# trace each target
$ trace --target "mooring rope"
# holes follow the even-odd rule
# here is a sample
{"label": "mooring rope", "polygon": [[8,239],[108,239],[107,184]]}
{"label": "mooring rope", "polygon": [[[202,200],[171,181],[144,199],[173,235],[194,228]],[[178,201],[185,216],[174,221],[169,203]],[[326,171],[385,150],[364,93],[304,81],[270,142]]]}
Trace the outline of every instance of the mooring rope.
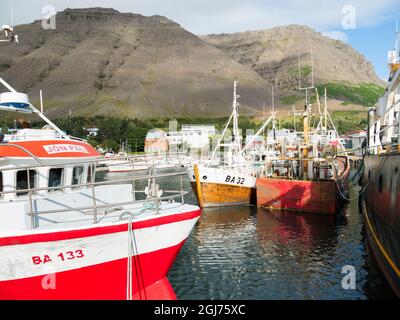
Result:
{"label": "mooring rope", "polygon": [[[341,189],[337,180],[335,180],[336,185],[341,196],[347,201],[351,201],[356,200],[359,196],[363,195],[367,188],[369,184],[373,181],[375,181],[376,177],[380,174],[380,172],[382,165],[386,159],[386,157],[383,157],[380,162],[378,166],[378,171],[374,177],[370,177],[370,178],[366,185],[364,186],[363,187],[355,198],[349,198],[345,195],[342,193]],[[335,170],[336,172],[336,167]],[[364,165],[363,166],[364,168]]]}
{"label": "mooring rope", "polygon": [[[127,273],[126,296],[127,300],[133,300],[133,290],[132,286],[133,274],[133,266],[135,269],[135,273],[138,286],[139,299],[142,300],[142,291],[143,291],[144,299],[147,299],[147,295],[146,293],[142,270],[140,262],[138,248],[135,234],[133,226],[133,216],[130,212],[125,212],[120,215],[120,220],[127,219],[128,221],[128,244],[127,267]],[[123,217],[127,215],[127,218]],[[131,262],[133,258],[133,263]],[[143,290],[141,288],[142,285]]]}
{"label": "mooring rope", "polygon": [[[131,229],[132,231],[130,236],[131,240],[131,243],[135,249],[135,251],[131,257],[133,256],[135,267],[137,281],[138,285],[139,295],[139,299],[142,300],[142,292],[143,290],[143,295],[145,300],[147,300],[147,296],[146,291],[143,274],[139,256],[139,253],[136,238],[133,227],[131,225]],[[139,287],[142,286],[142,289]]]}

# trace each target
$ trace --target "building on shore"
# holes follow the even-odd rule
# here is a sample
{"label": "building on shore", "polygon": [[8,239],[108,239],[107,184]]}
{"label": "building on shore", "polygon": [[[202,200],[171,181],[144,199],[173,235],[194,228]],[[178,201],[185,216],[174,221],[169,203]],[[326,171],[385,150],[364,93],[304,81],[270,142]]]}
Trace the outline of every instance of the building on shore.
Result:
{"label": "building on shore", "polygon": [[171,131],[167,133],[167,137],[169,145],[169,149],[176,150],[186,151],[190,150],[200,150],[204,151],[209,149],[210,143],[210,139],[217,133],[214,125],[183,124],[181,130],[182,131]]}
{"label": "building on shore", "polygon": [[144,149],[146,153],[164,153],[168,152],[169,144],[169,143],[166,132],[160,129],[151,129],[147,134],[145,140],[145,145]]}

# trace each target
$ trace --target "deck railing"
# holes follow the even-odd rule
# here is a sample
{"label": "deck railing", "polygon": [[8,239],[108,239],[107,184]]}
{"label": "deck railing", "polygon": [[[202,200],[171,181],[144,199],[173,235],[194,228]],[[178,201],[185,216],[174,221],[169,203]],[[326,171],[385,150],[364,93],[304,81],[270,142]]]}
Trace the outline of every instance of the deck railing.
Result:
{"label": "deck railing", "polygon": [[[27,170],[27,189],[20,189],[4,190],[0,193],[0,197],[6,194],[26,193],[27,198],[20,198],[22,202],[27,200],[29,204],[29,211],[26,215],[30,216],[32,228],[36,228],[35,222],[38,215],[76,211],[78,212],[91,211],[93,215],[93,223],[98,223],[98,209],[114,208],[120,206],[124,206],[135,203],[153,203],[155,214],[160,214],[160,203],[163,201],[173,201],[180,198],[182,205],[184,202],[184,198],[189,192],[184,189],[184,178],[188,174],[185,172],[178,172],[158,174],[154,173],[154,167],[150,165],[148,174],[137,176],[129,176],[114,180],[96,181],[95,176],[95,169],[99,162],[103,164],[116,159],[93,158],[84,160],[70,161],[51,163],[47,163],[37,157],[23,147],[18,145],[6,143],[7,144],[0,144],[0,148],[5,146],[17,148],[25,152],[30,157],[39,163],[36,165],[0,168],[2,172],[13,170]],[[91,171],[91,180],[85,183],[60,185],[53,187],[34,187],[30,185],[30,171],[43,167],[47,167],[75,165],[88,164]],[[93,202],[91,206],[70,207],[66,208],[39,211],[34,209],[34,201],[38,199],[45,199],[52,196],[34,195],[40,192],[60,191],[64,193],[76,188],[90,190]],[[132,200],[102,204],[97,203],[102,199],[96,199],[96,187],[115,185],[117,184],[132,184]],[[163,195],[159,195],[157,187],[157,183],[159,179],[168,178],[170,182],[173,177],[180,178],[178,190],[163,190]],[[147,181],[150,187],[147,193],[143,190],[137,190],[136,185],[136,181]],[[148,198],[140,200],[136,199],[136,194],[144,194]],[[138,156],[130,156],[134,158]]]}
{"label": "deck railing", "polygon": [[[372,150],[374,154],[379,154],[384,147],[391,146],[397,146],[400,142],[400,100],[398,100],[389,107],[388,107],[380,118],[372,123],[369,124],[368,151]],[[376,108],[369,111],[370,112],[377,113]],[[395,142],[391,141],[395,137]],[[397,128],[397,134],[395,133]]]}

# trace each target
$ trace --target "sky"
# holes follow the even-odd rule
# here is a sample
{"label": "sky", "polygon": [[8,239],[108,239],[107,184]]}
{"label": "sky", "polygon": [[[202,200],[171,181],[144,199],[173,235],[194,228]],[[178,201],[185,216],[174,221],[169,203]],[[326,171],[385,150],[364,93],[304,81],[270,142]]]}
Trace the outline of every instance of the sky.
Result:
{"label": "sky", "polygon": [[309,26],[329,37],[346,42],[365,56],[369,61],[373,63],[378,76],[386,81],[388,75],[387,62],[387,52],[394,49],[395,40],[396,20],[399,20],[400,30],[400,0],[249,0],[110,0],[0,0],[0,24],[18,24],[29,23],[37,19],[41,19],[46,15],[42,11],[43,7],[50,5],[54,7],[57,12],[66,8],[111,7],[119,11],[137,13],[148,16],[153,15],[162,15],[178,23],[187,30],[195,34],[228,33],[263,29],[291,24],[300,24]]}

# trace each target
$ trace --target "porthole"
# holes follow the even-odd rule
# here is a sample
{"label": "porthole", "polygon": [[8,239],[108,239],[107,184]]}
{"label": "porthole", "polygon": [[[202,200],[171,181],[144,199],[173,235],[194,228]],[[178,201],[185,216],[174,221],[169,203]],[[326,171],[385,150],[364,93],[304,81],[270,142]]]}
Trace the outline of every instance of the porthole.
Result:
{"label": "porthole", "polygon": [[203,180],[207,180],[207,176],[203,176]]}

